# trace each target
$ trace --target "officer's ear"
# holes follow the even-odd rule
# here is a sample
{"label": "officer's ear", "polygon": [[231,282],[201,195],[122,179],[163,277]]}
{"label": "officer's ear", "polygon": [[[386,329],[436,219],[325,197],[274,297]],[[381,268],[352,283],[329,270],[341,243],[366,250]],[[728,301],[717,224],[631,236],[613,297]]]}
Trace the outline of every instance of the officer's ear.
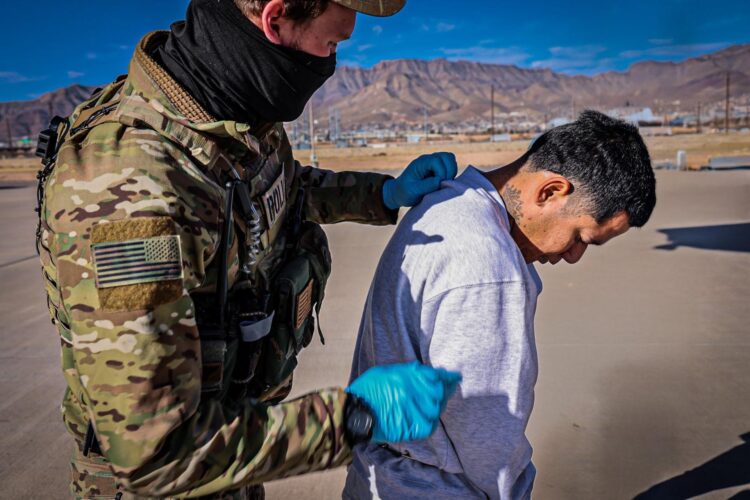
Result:
{"label": "officer's ear", "polygon": [[264,7],[259,19],[261,28],[270,42],[279,45],[283,45],[284,32],[290,28],[291,21],[284,16],[285,12],[284,4],[284,0],[270,0]]}

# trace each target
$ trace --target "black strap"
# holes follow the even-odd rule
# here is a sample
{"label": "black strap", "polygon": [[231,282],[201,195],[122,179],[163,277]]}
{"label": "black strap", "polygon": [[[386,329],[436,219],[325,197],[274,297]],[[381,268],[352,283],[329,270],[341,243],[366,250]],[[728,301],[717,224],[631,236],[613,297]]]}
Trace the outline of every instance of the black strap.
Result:
{"label": "black strap", "polygon": [[226,183],[226,196],[223,228],[220,242],[219,255],[219,264],[217,280],[217,291],[219,295],[219,324],[223,331],[226,327],[226,321],[228,297],[228,262],[230,246],[229,241],[232,228],[233,214],[233,203],[235,188],[240,181],[233,180]]}
{"label": "black strap", "polygon": [[88,458],[89,452],[93,452],[93,453],[98,455],[102,455],[101,449],[95,434],[93,424],[89,421],[86,434],[84,441],[83,449],[82,454]]}

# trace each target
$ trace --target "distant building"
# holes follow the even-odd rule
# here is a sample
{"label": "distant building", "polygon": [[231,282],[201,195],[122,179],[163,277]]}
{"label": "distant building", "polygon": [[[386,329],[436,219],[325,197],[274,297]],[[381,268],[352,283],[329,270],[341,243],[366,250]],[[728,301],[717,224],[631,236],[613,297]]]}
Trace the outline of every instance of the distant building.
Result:
{"label": "distant building", "polygon": [[639,131],[641,135],[648,136],[669,136],[673,135],[672,127],[656,126],[640,126]]}
{"label": "distant building", "polygon": [[501,134],[496,134],[492,135],[491,140],[491,142],[510,142],[511,140],[511,135],[508,133],[503,133]]}
{"label": "distant building", "polygon": [[549,129],[570,123],[572,123],[570,119],[566,117],[558,117],[551,119],[546,125],[547,129]]}
{"label": "distant building", "polygon": [[627,108],[617,108],[609,110],[607,114],[614,117],[636,125],[659,124],[661,123],[661,119],[655,116],[651,108],[647,107],[639,109],[637,108],[625,107]]}

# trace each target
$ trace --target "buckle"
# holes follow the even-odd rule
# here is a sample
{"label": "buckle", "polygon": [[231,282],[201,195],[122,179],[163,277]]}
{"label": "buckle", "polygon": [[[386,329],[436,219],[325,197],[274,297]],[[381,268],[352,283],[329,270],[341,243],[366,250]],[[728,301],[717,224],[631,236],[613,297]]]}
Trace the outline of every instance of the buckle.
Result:
{"label": "buckle", "polygon": [[66,120],[59,116],[54,116],[50,122],[47,128],[41,131],[38,137],[37,147],[34,155],[43,159],[43,160],[47,160],[53,156],[57,148],[58,130],[60,124]]}

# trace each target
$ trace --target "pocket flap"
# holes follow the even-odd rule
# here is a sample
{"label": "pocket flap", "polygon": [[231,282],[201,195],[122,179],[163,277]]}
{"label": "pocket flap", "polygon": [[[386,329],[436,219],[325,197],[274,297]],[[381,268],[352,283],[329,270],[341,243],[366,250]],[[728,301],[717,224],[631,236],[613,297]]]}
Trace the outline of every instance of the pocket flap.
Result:
{"label": "pocket flap", "polygon": [[260,340],[265,337],[270,333],[275,315],[275,311],[273,311],[266,318],[256,321],[244,321],[239,324],[241,332],[242,340],[245,342],[254,342]]}

